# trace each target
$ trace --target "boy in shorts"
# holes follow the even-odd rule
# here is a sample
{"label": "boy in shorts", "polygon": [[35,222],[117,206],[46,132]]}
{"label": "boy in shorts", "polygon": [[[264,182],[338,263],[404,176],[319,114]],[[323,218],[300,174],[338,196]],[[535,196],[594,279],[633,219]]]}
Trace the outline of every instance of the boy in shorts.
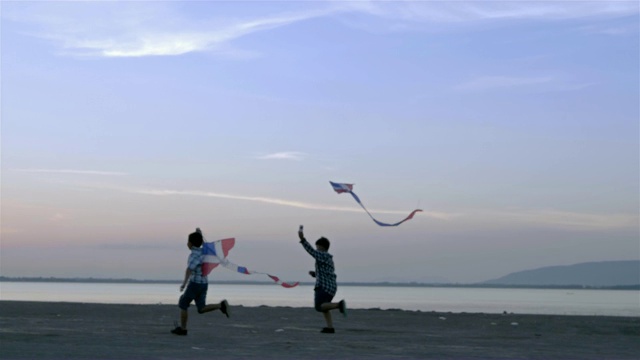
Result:
{"label": "boy in shorts", "polygon": [[305,238],[303,232],[303,228],[301,225],[298,233],[300,242],[305,250],[316,260],[315,265],[315,271],[310,271],[309,274],[316,279],[314,290],[314,303],[316,311],[323,313],[327,326],[320,331],[323,333],[335,333],[330,310],[338,309],[346,318],[346,304],[345,300],[335,303],[331,302],[336,294],[337,289],[335,269],[332,255],[328,253],[330,245],[329,240],[324,237],[319,238],[315,244],[317,249],[314,249]]}
{"label": "boy in shorts", "polygon": [[201,231],[197,227],[196,232],[189,234],[187,246],[191,252],[188,259],[188,264],[183,282],[180,288],[181,293],[186,288],[179,300],[178,305],[180,309],[180,326],[177,326],[170,332],[177,335],[187,335],[188,308],[194,300],[199,314],[201,314],[219,309],[224,314],[229,318],[230,312],[228,301],[224,300],[217,304],[206,305],[206,298],[208,287],[208,278],[202,274],[202,265],[203,259],[202,250],[202,246],[204,239]]}

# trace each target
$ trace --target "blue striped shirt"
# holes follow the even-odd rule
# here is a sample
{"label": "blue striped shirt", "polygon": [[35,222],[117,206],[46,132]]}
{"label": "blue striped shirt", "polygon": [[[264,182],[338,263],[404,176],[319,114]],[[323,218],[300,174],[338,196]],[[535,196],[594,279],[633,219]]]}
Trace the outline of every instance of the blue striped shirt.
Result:
{"label": "blue striped shirt", "polygon": [[188,261],[188,267],[191,271],[190,281],[196,283],[203,284],[207,284],[208,282],[207,276],[203,276],[202,271],[202,265],[203,259],[202,248],[193,247],[189,256]]}

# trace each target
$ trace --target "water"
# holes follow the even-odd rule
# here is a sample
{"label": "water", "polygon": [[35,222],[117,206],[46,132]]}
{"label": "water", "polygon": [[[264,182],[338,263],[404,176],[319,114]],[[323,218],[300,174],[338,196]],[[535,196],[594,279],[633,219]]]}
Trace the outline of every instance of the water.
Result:
{"label": "water", "polygon": [[[340,286],[335,300],[346,299],[350,308],[364,308],[395,309],[445,312],[494,313],[509,312],[523,314],[640,316],[640,290],[530,289],[454,288],[362,286]],[[141,304],[176,304],[179,296],[178,284],[155,284],[149,283],[135,284],[113,283],[0,282],[0,300]],[[292,289],[286,289],[275,285],[235,284],[209,284],[208,302],[216,302],[226,297],[231,304],[254,307],[263,305],[272,306],[312,307],[313,291],[312,286],[302,285]]]}

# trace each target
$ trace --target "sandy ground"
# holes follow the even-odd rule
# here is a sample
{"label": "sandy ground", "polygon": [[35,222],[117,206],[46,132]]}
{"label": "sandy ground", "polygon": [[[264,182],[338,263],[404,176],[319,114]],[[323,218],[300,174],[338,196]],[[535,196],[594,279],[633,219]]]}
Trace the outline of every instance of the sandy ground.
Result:
{"label": "sandy ground", "polygon": [[640,317],[573,316],[463,313],[444,313],[370,309],[366,310],[349,309],[347,319],[337,312],[333,313],[336,334],[323,334],[319,332],[324,323],[322,316],[311,308],[261,307],[232,307],[231,319],[218,311],[200,315],[191,306],[188,336],[177,336],[169,333],[178,317],[177,307],[168,305],[125,305],[0,301],[0,358],[5,359],[313,359],[586,359],[640,359]]}

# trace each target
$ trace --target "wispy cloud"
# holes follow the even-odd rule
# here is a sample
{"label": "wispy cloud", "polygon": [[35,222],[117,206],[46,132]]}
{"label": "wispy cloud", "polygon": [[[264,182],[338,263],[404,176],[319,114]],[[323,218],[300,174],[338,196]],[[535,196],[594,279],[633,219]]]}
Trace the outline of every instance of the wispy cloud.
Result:
{"label": "wispy cloud", "polygon": [[547,1],[543,2],[529,1],[428,1],[376,2],[371,1],[354,4],[352,9],[375,16],[418,22],[447,23],[464,23],[484,21],[507,20],[560,20],[593,17],[617,17],[637,14],[639,10],[637,3],[632,1]]}
{"label": "wispy cloud", "polygon": [[21,229],[16,228],[12,227],[6,227],[2,226],[1,228],[0,226],[0,234],[3,235],[18,234],[23,232],[23,230]]}
{"label": "wispy cloud", "polygon": [[104,171],[84,170],[62,169],[11,169],[9,170],[19,172],[40,173],[63,174],[86,175],[112,176],[122,176],[127,175],[127,173],[121,172]]}
{"label": "wispy cloud", "polygon": [[580,27],[578,30],[584,33],[591,34],[603,35],[612,36],[621,36],[638,33],[638,28],[637,24],[629,24],[614,26],[606,24],[602,25],[592,25]]}
{"label": "wispy cloud", "polygon": [[253,33],[272,29],[323,15],[323,12],[310,12],[306,13],[277,16],[237,23],[220,29],[210,30],[178,31],[157,31],[132,40],[126,43],[118,43],[110,41],[87,43],[80,43],[75,47],[88,49],[97,51],[101,55],[107,57],[136,57],[147,56],[180,55],[192,52],[213,50],[228,42]]}
{"label": "wispy cloud", "polygon": [[519,224],[523,222],[528,223],[541,224],[571,228],[575,228],[587,230],[596,229],[631,228],[637,228],[639,224],[638,214],[602,214],[582,213],[550,209],[532,210],[525,210],[523,209],[510,212],[490,212],[486,215],[496,218],[512,221],[516,220]]}
{"label": "wispy cloud", "polygon": [[[487,209],[480,211],[443,212],[433,211],[425,211],[417,215],[440,220],[469,222],[480,221],[484,224],[491,224],[499,226],[518,224],[526,224],[588,230],[627,228],[637,227],[639,222],[637,214],[597,214],[555,210],[551,209],[515,209],[511,211],[499,211]],[[185,196],[204,197],[248,201],[312,210],[344,212],[364,212],[360,207],[337,206],[269,197],[240,195],[205,191],[199,191],[141,188],[111,188],[111,189],[133,193],[154,196]],[[408,214],[409,210],[368,209],[371,213],[400,215],[404,216]]]}
{"label": "wispy cloud", "polygon": [[528,86],[542,84],[551,82],[554,79],[550,77],[518,77],[496,76],[483,76],[462,84],[455,86],[454,89],[464,91],[473,91],[488,90],[510,88]]}
{"label": "wispy cloud", "polygon": [[589,82],[587,83],[572,83],[568,84],[560,85],[555,88],[555,91],[573,91],[585,89],[593,86],[599,84],[595,82]]}
{"label": "wispy cloud", "polygon": [[257,156],[257,159],[266,160],[292,160],[299,161],[303,160],[306,156],[307,154],[302,152],[298,152],[292,151],[294,152],[281,152],[273,153],[265,155]]}
{"label": "wispy cloud", "polygon": [[37,4],[29,7],[29,14],[12,11],[7,16],[14,20],[37,24],[43,30],[30,34],[59,43],[64,54],[82,56],[117,57],[172,56],[204,51],[218,51],[223,54],[250,54],[254,56],[253,52],[230,50],[228,45],[234,40],[253,33],[269,30],[306,20],[326,16],[341,10],[337,6],[327,6],[300,11],[270,14],[254,18],[239,18],[232,16],[212,15],[210,19],[196,20],[170,2],[126,3],[115,2],[99,3],[68,3],[53,7],[48,4]]}
{"label": "wispy cloud", "polygon": [[[297,208],[313,210],[349,212],[364,212],[360,207],[354,207],[336,206],[269,197],[259,196],[251,196],[205,191],[178,190],[145,188],[125,187],[85,184],[84,186],[90,188],[98,188],[152,196],[186,196],[216,198],[256,202],[276,205]],[[449,220],[454,218],[459,215],[450,213],[430,211],[424,211],[416,216],[425,216],[442,220]],[[389,214],[406,215],[413,209],[405,210],[368,209],[371,213],[384,214]]]}
{"label": "wispy cloud", "polygon": [[[424,216],[434,219],[464,223],[478,223],[477,227],[487,226],[491,227],[516,226],[527,224],[534,226],[547,226],[588,231],[593,230],[620,229],[637,229],[640,221],[637,214],[622,213],[612,214],[602,214],[566,211],[551,209],[512,209],[508,211],[503,211],[494,209],[472,210],[462,210],[453,212],[433,211],[425,211],[417,214],[417,216]],[[85,188],[117,191],[135,194],[164,197],[177,196],[184,196],[225,199],[254,202],[311,210],[343,212],[364,212],[360,207],[350,206],[338,206],[262,196],[242,195],[209,191],[179,190],[152,188],[146,188],[89,183],[75,185]],[[410,210],[369,209],[370,212],[376,214],[407,215]],[[60,220],[65,217],[59,215],[60,211],[56,210],[51,220]],[[4,228],[3,232],[12,230]]]}
{"label": "wispy cloud", "polygon": [[501,1],[409,2],[387,2],[359,1],[355,2],[319,2],[297,3],[294,11],[273,10],[269,13],[251,18],[240,18],[220,11],[214,12],[215,3],[209,4],[212,16],[195,19],[184,10],[190,10],[189,5],[177,7],[174,2],[124,2],[54,3],[29,3],[29,7],[7,6],[4,17],[16,21],[35,24],[41,28],[35,33],[30,29],[30,34],[55,41],[64,53],[83,56],[117,57],[172,56],[205,51],[213,51],[222,54],[256,54],[250,51],[232,50],[233,41],[245,36],[313,19],[331,16],[359,28],[398,31],[409,31],[418,26],[434,26],[439,28],[443,24],[473,24],[490,21],[525,20],[559,21],[569,19],[618,17],[638,14],[638,4],[632,1],[565,1],[551,2]]}

